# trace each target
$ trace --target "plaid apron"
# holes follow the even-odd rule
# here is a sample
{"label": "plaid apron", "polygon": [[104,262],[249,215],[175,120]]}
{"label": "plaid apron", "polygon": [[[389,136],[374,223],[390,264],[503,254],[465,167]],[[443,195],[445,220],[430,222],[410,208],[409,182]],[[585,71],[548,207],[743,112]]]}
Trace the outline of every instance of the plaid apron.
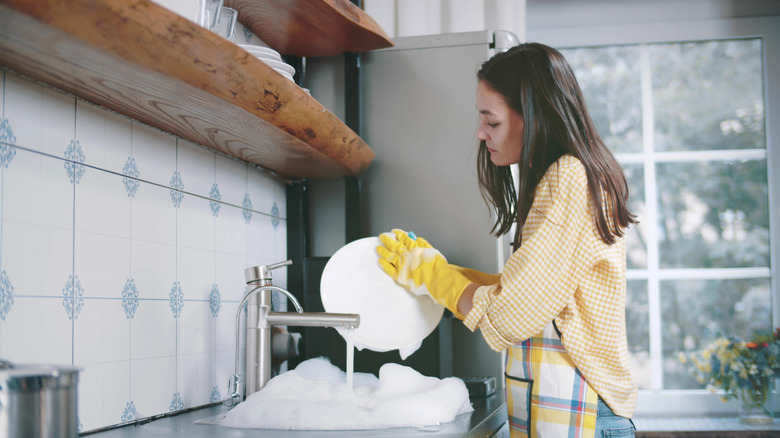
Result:
{"label": "plaid apron", "polygon": [[573,438],[593,438],[596,423],[598,395],[585,380],[572,361],[561,342],[557,328],[552,321],[538,334],[510,348],[506,356],[506,395],[511,437],[548,438],[568,437]]}

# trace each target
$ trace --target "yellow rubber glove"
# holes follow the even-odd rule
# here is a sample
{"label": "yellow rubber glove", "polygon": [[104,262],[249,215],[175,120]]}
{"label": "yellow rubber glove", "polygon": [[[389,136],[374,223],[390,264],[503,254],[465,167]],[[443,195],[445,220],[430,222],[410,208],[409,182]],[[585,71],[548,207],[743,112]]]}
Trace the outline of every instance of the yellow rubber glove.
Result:
{"label": "yellow rubber glove", "polygon": [[460,319],[465,318],[457,309],[458,301],[464,290],[472,281],[463,272],[463,268],[450,265],[441,253],[435,249],[424,239],[419,237],[414,238],[404,231],[399,229],[395,229],[390,233],[384,233],[379,236],[382,245],[378,246],[379,263],[383,270],[396,281],[418,295],[426,294],[431,296],[435,301],[444,306]]}
{"label": "yellow rubber glove", "polygon": [[490,274],[476,270],[468,268],[462,267],[456,265],[450,264],[451,267],[459,271],[467,278],[473,283],[482,286],[491,285],[495,284],[500,283],[501,274]]}

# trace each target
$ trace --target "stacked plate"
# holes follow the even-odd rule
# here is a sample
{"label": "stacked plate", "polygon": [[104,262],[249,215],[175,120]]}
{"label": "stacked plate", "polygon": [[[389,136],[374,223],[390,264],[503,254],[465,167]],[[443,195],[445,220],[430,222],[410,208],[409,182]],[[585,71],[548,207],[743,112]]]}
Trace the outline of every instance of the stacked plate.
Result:
{"label": "stacked plate", "polygon": [[284,62],[280,54],[276,51],[267,47],[256,45],[241,45],[239,46],[271,67],[280,74],[292,81],[294,81],[293,76],[296,70],[292,66]]}

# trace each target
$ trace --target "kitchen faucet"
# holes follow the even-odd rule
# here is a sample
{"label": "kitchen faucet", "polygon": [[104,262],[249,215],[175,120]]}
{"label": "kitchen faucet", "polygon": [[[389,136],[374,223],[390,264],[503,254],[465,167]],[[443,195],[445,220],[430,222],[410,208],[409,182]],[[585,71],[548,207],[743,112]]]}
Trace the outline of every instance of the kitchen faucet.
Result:
{"label": "kitchen faucet", "polygon": [[[255,287],[247,293],[239,304],[236,315],[235,332],[236,346],[235,344],[234,374],[230,378],[228,386],[229,397],[222,402],[232,408],[242,400],[239,390],[240,379],[239,370],[239,350],[240,318],[243,305],[247,304],[246,345],[246,396],[262,389],[271,378],[271,360],[272,326],[344,327],[350,329],[358,328],[360,321],[360,316],[356,314],[328,313],[304,313],[302,307],[294,295],[288,291],[273,285],[270,271],[285,266],[292,265],[292,259],[273,264],[256,266],[245,269],[246,284]],[[283,293],[293,304],[297,312],[271,312],[271,294],[274,290]]]}

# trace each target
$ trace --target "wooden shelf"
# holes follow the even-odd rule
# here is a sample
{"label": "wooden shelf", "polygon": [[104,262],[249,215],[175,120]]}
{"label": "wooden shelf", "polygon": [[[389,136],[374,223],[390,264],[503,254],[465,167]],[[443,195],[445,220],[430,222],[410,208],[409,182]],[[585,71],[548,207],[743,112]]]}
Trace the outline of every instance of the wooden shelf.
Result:
{"label": "wooden shelf", "polygon": [[[297,178],[354,175],[363,172],[374,158],[374,153],[351,129],[299,87],[233,43],[148,0],[0,0],[0,65],[165,131],[274,171],[284,177]],[[300,7],[320,2],[334,4],[329,0],[296,1]],[[237,0],[254,8],[258,2]]]}
{"label": "wooden shelf", "polygon": [[393,46],[391,39],[373,19],[348,0],[225,0],[225,5],[238,10],[239,21],[251,30],[262,40],[282,54],[303,57],[330,56],[350,52],[364,52]]}

